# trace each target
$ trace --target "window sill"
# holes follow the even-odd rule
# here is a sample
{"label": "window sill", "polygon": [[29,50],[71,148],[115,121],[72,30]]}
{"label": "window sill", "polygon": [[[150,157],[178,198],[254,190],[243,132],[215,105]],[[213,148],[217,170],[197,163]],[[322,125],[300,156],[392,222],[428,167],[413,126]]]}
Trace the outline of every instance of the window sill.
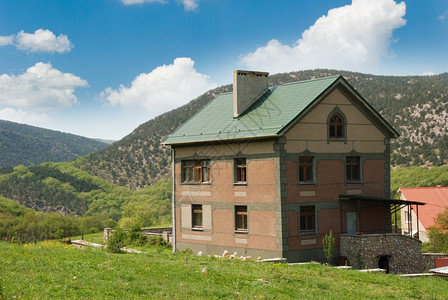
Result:
{"label": "window sill", "polygon": [[307,182],[299,181],[299,185],[316,185],[316,182],[312,181],[314,182]]}
{"label": "window sill", "polygon": [[347,141],[345,137],[340,137],[342,138],[329,138],[327,139],[327,143],[336,142],[342,142],[347,143]]}
{"label": "window sill", "polygon": [[346,184],[361,184],[364,182],[360,181],[346,181]]}
{"label": "window sill", "polygon": [[316,232],[315,231],[311,232],[309,231],[305,231],[307,232],[299,232],[299,237],[303,236],[307,236],[316,235]]}
{"label": "window sill", "polygon": [[235,230],[235,233],[238,234],[248,234],[248,230]]}
{"label": "window sill", "polygon": [[234,182],[234,186],[247,186],[247,182]]}
{"label": "window sill", "polygon": [[202,231],[205,230],[201,227],[202,228],[198,227],[194,227],[190,229],[193,231]]}

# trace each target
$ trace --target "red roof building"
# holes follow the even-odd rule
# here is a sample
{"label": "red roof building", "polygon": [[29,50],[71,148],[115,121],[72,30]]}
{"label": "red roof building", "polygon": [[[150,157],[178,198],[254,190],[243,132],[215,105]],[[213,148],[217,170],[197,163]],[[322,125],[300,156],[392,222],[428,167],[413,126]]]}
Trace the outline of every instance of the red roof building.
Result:
{"label": "red roof building", "polygon": [[[401,210],[401,215],[402,233],[416,237],[425,242],[429,241],[428,233],[430,227],[434,225],[434,221],[437,215],[444,212],[448,205],[448,187],[437,186],[435,187],[399,188],[400,200],[424,202],[427,205],[419,206],[411,205],[410,210],[404,209]],[[417,211],[418,213],[418,219],[417,216]]]}

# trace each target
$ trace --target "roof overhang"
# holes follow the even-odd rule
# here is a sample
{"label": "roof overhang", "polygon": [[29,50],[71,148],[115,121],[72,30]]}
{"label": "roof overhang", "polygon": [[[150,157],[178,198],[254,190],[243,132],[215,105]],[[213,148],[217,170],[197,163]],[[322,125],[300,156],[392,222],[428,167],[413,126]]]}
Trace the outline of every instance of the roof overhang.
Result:
{"label": "roof overhang", "polygon": [[221,139],[213,139],[201,141],[183,142],[174,142],[168,143],[162,142],[163,147],[164,146],[173,148],[174,147],[180,147],[191,146],[206,145],[227,144],[244,143],[257,142],[270,140],[274,140],[279,137],[277,136],[279,135],[267,135],[263,136],[257,136],[237,138]]}
{"label": "roof overhang", "polygon": [[416,201],[411,201],[396,199],[383,198],[377,197],[373,197],[357,195],[339,195],[337,200],[346,201],[358,200],[363,201],[372,201],[384,203],[388,204],[405,205],[425,205],[425,203]]}

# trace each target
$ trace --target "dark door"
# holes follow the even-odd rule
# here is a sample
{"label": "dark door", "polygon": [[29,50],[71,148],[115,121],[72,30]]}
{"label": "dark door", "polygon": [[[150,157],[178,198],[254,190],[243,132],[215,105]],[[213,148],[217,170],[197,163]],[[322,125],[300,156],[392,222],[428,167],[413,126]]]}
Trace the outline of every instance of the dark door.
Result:
{"label": "dark door", "polygon": [[383,269],[385,269],[387,274],[388,272],[389,274],[389,256],[381,256],[379,259],[378,264],[378,268]]}

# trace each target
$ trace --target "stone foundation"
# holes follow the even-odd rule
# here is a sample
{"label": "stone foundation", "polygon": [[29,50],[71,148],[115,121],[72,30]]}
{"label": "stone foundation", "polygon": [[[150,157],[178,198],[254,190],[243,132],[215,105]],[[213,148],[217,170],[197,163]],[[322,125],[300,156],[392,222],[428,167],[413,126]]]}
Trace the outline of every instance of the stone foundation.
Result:
{"label": "stone foundation", "polygon": [[346,258],[349,265],[357,269],[368,269],[381,268],[385,269],[390,273],[402,273],[406,274],[413,273],[422,273],[425,267],[422,254],[421,241],[417,239],[399,234],[382,234],[360,235],[346,235],[341,235],[340,242],[340,255]]}

